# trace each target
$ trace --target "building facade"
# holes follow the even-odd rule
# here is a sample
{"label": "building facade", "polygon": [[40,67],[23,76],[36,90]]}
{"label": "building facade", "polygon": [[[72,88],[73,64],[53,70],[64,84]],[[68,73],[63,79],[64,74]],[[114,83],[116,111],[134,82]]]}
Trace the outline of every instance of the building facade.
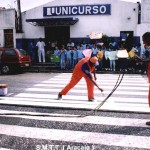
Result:
{"label": "building facade", "polygon": [[[148,0],[141,0],[141,22],[137,27],[137,35],[141,36],[140,37],[146,32],[150,32],[150,1]],[[140,38],[141,42],[142,44],[142,38]]]}
{"label": "building facade", "polygon": [[100,0],[102,1],[96,0],[74,0],[70,1],[66,0],[56,0],[51,2],[29,10],[22,13],[22,26],[23,32],[21,37],[16,37],[17,47],[23,47],[28,44],[31,39],[33,39],[36,41],[41,37],[45,39],[46,43],[50,42],[51,43],[56,43],[65,42],[70,38],[74,41],[80,41],[83,39],[90,41],[90,33],[95,32],[100,32],[107,36],[112,37],[118,40],[121,38],[126,38],[126,34],[127,35],[131,34],[133,36],[136,43],[140,41],[139,35],[137,34],[138,16],[138,4],[134,3],[117,0]]}
{"label": "building facade", "polygon": [[15,9],[10,9],[0,8],[0,21],[1,19],[0,28],[0,47],[12,47],[16,46],[16,19],[15,15],[16,17],[16,13]]}
{"label": "building facade", "polygon": [[[149,25],[140,24],[140,19],[143,24],[145,20],[142,20],[139,15],[140,9],[138,3],[127,2],[119,0],[83,0],[74,0],[70,1],[66,0],[55,0],[48,3],[21,13],[22,19],[22,33],[17,33],[16,17],[16,13],[14,9],[0,10],[0,19],[5,20],[0,25],[0,46],[3,47],[8,45],[9,47],[8,40],[10,38],[6,39],[7,32],[12,38],[13,44],[14,47],[27,49],[29,44],[31,40],[37,41],[40,37],[45,39],[46,43],[52,43],[50,44],[59,43],[63,43],[67,42],[71,38],[74,42],[84,40],[90,43],[90,37],[91,33],[101,33],[110,37],[112,37],[119,42],[126,40],[127,36],[130,35],[134,37],[134,43],[140,43],[140,37],[143,31],[142,28],[149,27]],[[148,0],[143,0],[141,3],[148,3]],[[147,6],[143,4],[143,9]],[[145,11],[142,16],[145,15]],[[147,11],[148,14],[148,8]]]}

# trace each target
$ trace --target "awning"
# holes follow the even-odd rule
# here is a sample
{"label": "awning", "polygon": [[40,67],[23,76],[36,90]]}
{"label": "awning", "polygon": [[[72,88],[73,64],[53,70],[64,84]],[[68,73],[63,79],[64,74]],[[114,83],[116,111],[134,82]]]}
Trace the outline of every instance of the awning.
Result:
{"label": "awning", "polygon": [[33,25],[36,26],[68,26],[73,25],[80,19],[71,17],[69,18],[48,18],[34,19],[26,19],[26,22],[28,22]]}

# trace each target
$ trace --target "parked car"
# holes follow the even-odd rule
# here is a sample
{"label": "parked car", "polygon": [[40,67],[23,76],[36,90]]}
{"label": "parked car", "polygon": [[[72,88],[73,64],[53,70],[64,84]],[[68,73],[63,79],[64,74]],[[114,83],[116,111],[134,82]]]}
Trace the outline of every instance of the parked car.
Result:
{"label": "parked car", "polygon": [[1,73],[6,74],[7,74],[13,71],[22,71],[23,68],[27,68],[31,66],[31,59],[30,57],[25,50],[21,49],[13,48],[0,48],[0,67]]}

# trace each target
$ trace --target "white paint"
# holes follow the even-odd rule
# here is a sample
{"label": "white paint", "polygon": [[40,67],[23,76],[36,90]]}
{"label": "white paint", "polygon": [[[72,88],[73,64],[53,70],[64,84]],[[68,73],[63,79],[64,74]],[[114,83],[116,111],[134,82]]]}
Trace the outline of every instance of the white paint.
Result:
{"label": "white paint", "polygon": [[[132,95],[139,96],[137,95],[147,96],[147,90],[146,92],[144,91],[139,92],[129,91],[128,92],[124,91],[115,91],[114,94],[125,95],[130,95],[134,96]],[[56,92],[56,89],[44,88],[46,89],[42,88],[44,89],[40,88],[29,88],[25,90],[28,91],[36,92],[34,91],[39,92]],[[76,89],[71,89],[70,92],[77,93],[82,93],[80,92],[85,93],[87,93],[87,90],[85,89],[82,90],[78,89],[80,90]],[[95,90],[94,92],[95,94],[99,94],[102,93],[98,90]],[[103,93],[106,94],[108,94],[112,91],[105,91],[104,89]],[[61,91],[62,89],[61,88],[57,88],[57,91]]]}
{"label": "white paint", "polygon": [[[147,91],[148,90],[148,86],[142,87],[142,88],[139,86],[134,87],[130,86],[129,87],[121,86],[120,86],[116,89],[119,90],[139,90],[143,91],[146,90]],[[33,86],[38,87],[42,87],[40,88],[48,87],[55,88],[53,87],[57,88],[55,87],[64,88],[66,84],[61,84],[49,83],[47,84],[37,84]],[[112,90],[114,87],[113,85],[109,85],[109,86],[102,85],[101,88]],[[82,88],[80,89],[85,88],[86,85],[82,84],[78,83],[80,84],[78,84],[73,88]]]}
{"label": "white paint", "polygon": [[[109,117],[93,116],[79,117],[80,115],[61,114],[53,114],[44,113],[28,112],[16,111],[4,110],[0,110],[0,115],[4,113],[12,114],[16,114],[14,115],[7,115],[6,117],[19,118],[24,118],[38,120],[55,121],[64,122],[68,122],[84,124],[88,124],[103,125],[121,126],[126,127],[126,126],[135,127],[146,127],[148,126],[144,123],[150,120],[146,119],[142,119],[124,118],[119,118]],[[40,116],[28,116],[28,114],[33,115],[42,115]],[[45,115],[49,115],[49,118],[48,116],[42,117]],[[18,115],[21,114],[26,114],[26,116],[24,115]]]}
{"label": "white paint", "polygon": [[[144,136],[123,135],[119,134],[111,134],[101,133],[97,133],[78,131],[63,130],[51,129],[36,128],[30,127],[26,127],[9,125],[5,125],[1,124],[0,126],[1,130],[0,129],[0,134],[4,134],[6,135],[19,137],[32,138],[59,141],[73,142],[77,143],[102,144],[107,145],[120,146],[134,148],[147,148],[147,150],[150,146],[150,141],[149,143],[150,137]],[[110,140],[105,140],[108,139]]]}
{"label": "white paint", "polygon": [[[53,83],[65,85],[67,84],[67,81],[60,81],[62,82],[58,81],[44,81],[41,83],[48,83],[46,84],[50,83],[49,84]],[[116,82],[112,83],[113,82],[108,83],[108,82],[97,81],[97,84],[98,82],[101,86],[104,85],[111,85],[111,86],[115,85]],[[146,84],[141,84],[137,82],[138,83],[134,83],[135,84],[133,85],[140,86],[148,87],[148,86],[147,82]],[[126,86],[127,85],[128,86],[132,86],[133,84],[133,83],[123,83],[122,81],[121,86],[123,85]],[[81,84],[85,85],[84,81],[82,84],[81,80],[78,84]],[[69,80],[68,81],[69,83]]]}
{"label": "white paint", "polygon": [[[95,93],[98,93],[98,96],[95,96],[95,101],[93,102],[88,102],[86,87],[86,83],[85,83],[84,79],[71,90],[72,94],[68,93],[65,97],[64,95],[62,100],[57,100],[57,95],[63,87],[65,87],[67,81],[68,81],[71,74],[61,73],[63,74],[61,74],[43,82],[36,84],[31,88],[27,88],[23,93],[19,93],[15,95],[15,92],[13,97],[1,97],[0,103],[3,104],[8,104],[25,105],[51,107],[76,108],[94,109],[95,108],[104,100],[111,91],[115,85],[115,81],[113,84],[113,80],[117,81],[116,80],[117,75],[98,74],[97,77],[101,79],[100,80],[109,78],[108,79],[108,81],[101,83],[101,81],[97,81],[100,85],[100,87],[104,89],[103,95],[96,87],[95,89]],[[125,75],[125,77],[123,80],[124,84],[122,82],[121,84],[114,94],[118,94],[122,96],[117,96],[112,95],[101,108],[103,110],[127,111],[146,112],[150,112],[150,110],[148,106],[147,93],[148,95],[148,88],[147,81],[140,75]],[[126,81],[132,81],[133,80],[136,82],[131,82],[129,86],[125,87],[126,83]],[[60,78],[63,79],[63,83],[62,81],[56,81]],[[135,83],[139,81],[141,82],[138,85]],[[81,93],[82,95],[80,96],[76,93]],[[135,91],[139,89],[140,92]],[[121,92],[120,89],[124,89]],[[79,87],[81,88],[79,91]],[[38,92],[41,91],[40,93]],[[56,94],[53,93],[55,92]],[[141,87],[141,91],[140,90]]]}

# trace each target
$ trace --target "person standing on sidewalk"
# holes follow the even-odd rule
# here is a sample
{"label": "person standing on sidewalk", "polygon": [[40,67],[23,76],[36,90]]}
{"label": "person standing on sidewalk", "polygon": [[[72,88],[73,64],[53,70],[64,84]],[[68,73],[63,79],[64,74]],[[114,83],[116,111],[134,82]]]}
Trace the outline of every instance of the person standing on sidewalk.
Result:
{"label": "person standing on sidewalk", "polygon": [[[40,64],[43,60],[43,63],[45,63],[45,42],[41,39],[43,38],[39,38],[39,40],[36,45],[38,48],[38,56],[39,62]],[[41,61],[41,57],[42,55],[42,59]]]}
{"label": "person standing on sidewalk", "polygon": [[65,70],[66,68],[66,49],[65,48],[63,44],[59,54],[60,58],[60,62],[61,70]]}
{"label": "person standing on sidewalk", "polygon": [[[66,85],[66,87],[59,92],[58,96],[58,100],[62,99],[62,95],[66,95],[69,91],[71,89],[80,81],[83,76],[85,80],[87,85],[88,95],[88,99],[89,101],[93,101],[94,99],[94,85],[98,87],[98,88],[102,93],[103,90],[101,88],[100,89],[95,81],[96,80],[95,67],[96,62],[97,64],[98,58],[96,57],[91,57],[93,58],[86,57],[82,59],[81,59],[77,64],[74,69],[70,82]],[[92,73],[91,75],[92,71],[94,74],[94,80],[92,75]]]}
{"label": "person standing on sidewalk", "polygon": [[118,59],[117,56],[117,52],[116,48],[112,45],[110,45],[110,51],[108,52],[108,56],[110,63],[110,71],[116,71],[116,60]]}
{"label": "person standing on sidewalk", "polygon": [[99,71],[101,71],[103,67],[103,63],[102,63],[104,55],[104,53],[102,49],[102,47],[103,46],[99,45],[97,46],[98,50],[97,54],[98,62],[99,66],[98,64],[97,69]]}

